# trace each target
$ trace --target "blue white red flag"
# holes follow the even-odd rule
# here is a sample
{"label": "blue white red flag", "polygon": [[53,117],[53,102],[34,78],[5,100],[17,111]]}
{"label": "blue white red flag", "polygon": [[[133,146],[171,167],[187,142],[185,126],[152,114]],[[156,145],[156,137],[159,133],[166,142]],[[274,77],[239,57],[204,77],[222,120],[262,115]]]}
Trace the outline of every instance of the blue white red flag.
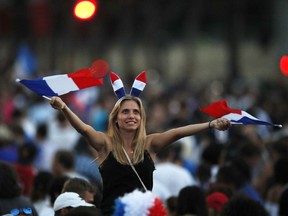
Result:
{"label": "blue white red flag", "polygon": [[17,79],[16,81],[22,84],[39,95],[42,96],[58,96],[66,94],[72,91],[77,91],[86,88],[95,86],[99,86],[103,84],[103,79],[95,78],[89,67],[80,70],[73,73],[68,74],[54,75],[36,79],[32,80],[24,80]]}
{"label": "blue white red flag", "polygon": [[282,127],[282,125],[276,124],[271,123],[266,121],[263,121],[259,119],[244,111],[237,109],[233,109],[229,107],[228,106],[226,100],[222,100],[217,102],[213,103],[206,107],[202,108],[200,108],[201,111],[215,118],[224,118],[228,120],[233,124],[237,124],[250,125],[248,124],[257,125],[264,125],[276,127]]}

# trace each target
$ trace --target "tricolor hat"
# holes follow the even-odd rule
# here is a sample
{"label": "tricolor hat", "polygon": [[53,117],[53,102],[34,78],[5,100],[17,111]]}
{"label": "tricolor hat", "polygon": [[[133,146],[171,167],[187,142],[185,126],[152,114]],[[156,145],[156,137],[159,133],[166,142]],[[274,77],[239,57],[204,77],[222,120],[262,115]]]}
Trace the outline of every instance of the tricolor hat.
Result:
{"label": "tricolor hat", "polygon": [[[144,89],[146,85],[146,73],[147,72],[143,71],[136,77],[134,81],[131,89],[130,94],[132,96],[138,97],[142,92]],[[126,94],[123,83],[119,76],[115,73],[114,72],[110,72],[110,78],[113,89],[115,94],[118,98],[119,99],[125,96]]]}

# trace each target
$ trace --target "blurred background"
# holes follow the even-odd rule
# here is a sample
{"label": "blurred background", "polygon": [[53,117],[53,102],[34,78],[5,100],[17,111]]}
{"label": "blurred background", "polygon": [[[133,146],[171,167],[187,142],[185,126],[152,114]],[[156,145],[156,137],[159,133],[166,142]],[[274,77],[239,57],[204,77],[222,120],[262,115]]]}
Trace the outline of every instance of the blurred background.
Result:
{"label": "blurred background", "polygon": [[[280,72],[279,64],[281,57],[288,54],[288,0],[282,0],[182,0],[178,1],[164,0],[97,0],[97,13],[89,20],[80,20],[72,13],[77,0],[0,0],[0,105],[1,109],[0,158],[16,163],[17,159],[17,148],[28,140],[34,142],[41,150],[45,145],[39,144],[39,133],[54,147],[45,151],[47,162],[34,161],[34,168],[40,170],[51,170],[50,163],[56,150],[64,147],[73,151],[80,142],[68,123],[50,107],[49,102],[17,83],[15,79],[33,79],[50,75],[71,73],[91,65],[96,60],[105,60],[109,65],[109,70],[116,72],[122,79],[128,90],[137,74],[146,69],[148,82],[146,89],[141,96],[147,108],[148,123],[147,132],[158,132],[176,126],[210,120],[205,114],[199,112],[199,108],[219,100],[226,99],[230,107],[245,110],[260,119],[283,125],[282,130],[265,126],[249,127],[234,127],[228,133],[211,134],[207,132],[188,141],[189,150],[181,155],[197,165],[201,162],[201,153],[209,143],[222,143],[235,154],[234,147],[242,138],[249,139],[261,150],[262,162],[274,160],[270,154],[275,142],[287,138],[288,108],[288,81],[286,76]],[[116,100],[108,76],[103,86],[95,87],[64,95],[63,100],[85,121],[98,130],[106,131],[108,115]],[[276,153],[288,155],[287,141],[280,143]],[[42,157],[38,151],[38,161]],[[10,157],[5,153],[10,151]]]}
{"label": "blurred background", "polygon": [[122,0],[116,1],[97,1],[97,12],[89,21],[82,21],[73,16],[73,9],[77,0],[58,1],[54,0],[0,0],[1,73],[9,77],[16,73],[13,66],[17,61],[17,54],[21,48],[30,51],[35,65],[30,69],[34,76],[57,73],[68,73],[87,66],[94,60],[100,58],[109,62],[111,69],[125,76],[136,73],[144,69],[163,76],[168,80],[183,79],[196,86],[206,84],[212,80],[231,81],[237,78],[243,78],[247,80],[263,79],[267,80],[279,78],[279,57],[287,52],[287,4],[286,0],[262,0],[247,1],[236,0],[232,1],[224,0],[216,1],[208,0],[158,1],[149,0],[145,1]]}

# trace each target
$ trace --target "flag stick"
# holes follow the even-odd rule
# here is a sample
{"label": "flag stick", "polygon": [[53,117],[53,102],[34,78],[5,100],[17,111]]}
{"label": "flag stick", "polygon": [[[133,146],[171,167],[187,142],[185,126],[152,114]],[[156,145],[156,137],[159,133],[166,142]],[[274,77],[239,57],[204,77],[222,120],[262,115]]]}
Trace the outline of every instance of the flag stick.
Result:
{"label": "flag stick", "polygon": [[43,95],[42,97],[46,99],[51,101],[51,98],[48,97]]}

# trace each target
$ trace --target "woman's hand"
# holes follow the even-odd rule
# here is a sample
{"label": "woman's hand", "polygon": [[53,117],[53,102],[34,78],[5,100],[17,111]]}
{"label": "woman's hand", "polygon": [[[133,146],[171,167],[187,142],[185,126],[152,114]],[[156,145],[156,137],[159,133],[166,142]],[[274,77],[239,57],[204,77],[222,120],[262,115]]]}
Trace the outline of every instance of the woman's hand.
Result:
{"label": "woman's hand", "polygon": [[55,109],[59,110],[63,110],[66,106],[66,105],[62,100],[60,97],[57,97],[55,96],[51,98],[50,105]]}
{"label": "woman's hand", "polygon": [[224,131],[226,130],[231,126],[231,122],[228,120],[223,118],[220,118],[210,121],[209,125],[211,129],[212,128],[217,129],[217,130]]}

